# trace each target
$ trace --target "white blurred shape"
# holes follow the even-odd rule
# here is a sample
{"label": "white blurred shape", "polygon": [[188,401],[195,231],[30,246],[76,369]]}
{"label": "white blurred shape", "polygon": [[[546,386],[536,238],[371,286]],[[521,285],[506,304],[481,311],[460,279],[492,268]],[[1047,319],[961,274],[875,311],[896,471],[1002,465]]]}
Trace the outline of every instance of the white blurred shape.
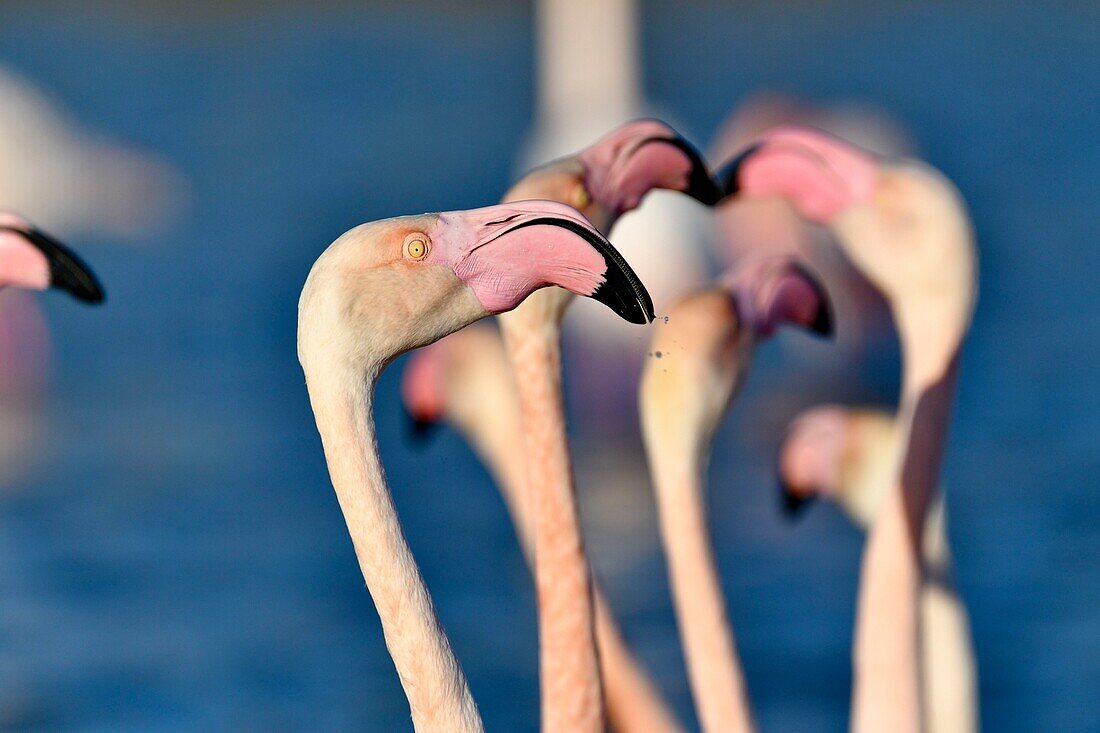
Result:
{"label": "white blurred shape", "polygon": [[180,208],[186,189],[184,180],[172,167],[152,154],[104,140],[80,128],[60,103],[8,69],[0,69],[0,207],[30,216],[42,228],[62,234],[89,233],[131,239],[145,234]]}

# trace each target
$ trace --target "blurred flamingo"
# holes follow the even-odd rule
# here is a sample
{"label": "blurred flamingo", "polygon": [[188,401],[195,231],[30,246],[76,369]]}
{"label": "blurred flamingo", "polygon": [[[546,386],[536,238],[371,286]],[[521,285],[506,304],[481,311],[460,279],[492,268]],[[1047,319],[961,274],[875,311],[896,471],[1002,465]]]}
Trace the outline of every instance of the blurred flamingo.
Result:
{"label": "blurred flamingo", "polygon": [[602,301],[628,320],[644,323],[653,317],[647,292],[622,258],[582,215],[567,206],[542,201],[524,201],[467,211],[404,217],[365,224],[344,234],[317,259],[303,288],[299,306],[298,351],[332,479],[369,590],[377,607],[387,644],[406,693],[416,731],[445,733],[480,731],[484,728],[465,678],[435,614],[432,601],[405,540],[378,457],[371,408],[374,384],[384,367],[403,352],[427,344],[488,315],[513,308],[537,288],[553,284]]}
{"label": "blurred flamingo", "polygon": [[696,708],[703,731],[752,731],[755,726],[709,536],[704,479],[713,437],[748,372],[757,343],[771,335],[781,323],[792,323],[824,336],[833,332],[828,302],[818,281],[788,255],[743,260],[713,287],[689,295],[676,304],[658,326],[643,371],[639,397],[643,434],[658,504],[661,534],[667,557],[673,596]]}
{"label": "blurred flamingo", "polygon": [[[586,535],[586,549],[595,567],[603,571],[611,589],[617,577],[647,561],[657,549],[653,507],[644,491],[648,479],[637,427],[637,382],[648,339],[634,329],[624,329],[587,301],[581,300],[569,307],[563,332],[563,359],[566,373],[584,373],[584,379],[566,379],[564,386],[570,414],[571,447]],[[531,127],[517,155],[517,173],[578,150],[612,128],[639,117],[660,117],[685,134],[680,118],[647,92],[643,42],[646,13],[638,0],[537,0],[534,5],[535,35],[535,109]],[[704,284],[708,279],[711,212],[672,191],[656,190],[647,195],[645,205],[619,218],[614,234],[619,250],[630,253],[631,264],[649,289],[659,312],[677,296]]]}
{"label": "blurred flamingo", "polygon": [[[577,508],[563,405],[561,362],[561,322],[572,297],[567,291],[549,287],[499,319],[517,385],[527,460],[528,496],[534,517],[535,571],[538,598],[543,729],[547,731],[600,731],[604,730],[603,693],[599,671],[589,571]],[[504,201],[537,198],[564,202],[579,207],[600,231],[609,231],[620,215],[637,207],[650,190],[661,188],[682,192],[705,204],[713,203],[718,193],[707,166],[692,146],[665,124],[655,120],[640,120],[622,126],[575,155],[536,169],[518,181],[506,195]]]}
{"label": "blurred flamingo", "polygon": [[24,289],[39,290],[51,287],[65,290],[79,300],[91,303],[102,302],[102,288],[94,275],[78,256],[55,239],[32,226],[26,220],[11,213],[0,212],[0,288],[4,288],[4,317],[0,319],[0,394],[4,394],[3,417],[0,421],[0,485],[13,485],[38,444],[38,425],[34,419],[37,405],[36,397],[45,379],[43,372],[48,346],[45,337],[45,325],[40,312],[33,300],[12,297]]}
{"label": "blurred flamingo", "polygon": [[[785,504],[793,512],[801,511],[807,501],[819,495],[837,503],[857,526],[866,529],[872,525],[890,489],[901,435],[895,414],[872,408],[853,409],[828,404],[804,411],[793,421],[780,452],[779,469]],[[922,537],[923,573],[919,616],[922,630],[921,663],[925,718],[931,733],[962,733],[979,729],[975,667],[968,615],[955,587],[942,492],[930,506]]]}
{"label": "blurred flamingo", "polygon": [[[186,186],[180,174],[158,157],[134,147],[121,145],[83,127],[54,95],[7,68],[0,65],[0,171],[0,207],[32,213],[37,223],[66,236],[76,233],[108,236],[113,241],[137,242],[180,209]],[[40,403],[51,378],[52,346],[48,328],[38,301],[26,292],[9,289],[0,294],[0,487],[13,486],[34,461],[41,442]]]}
{"label": "blurred flamingo", "polygon": [[[828,291],[838,327],[828,352],[813,351],[815,378],[807,387],[818,397],[851,387],[853,362],[892,354],[892,330],[887,307],[881,296],[838,250],[829,231],[802,220],[787,202],[779,198],[741,197],[715,212],[717,255],[723,266],[731,266],[744,256],[765,251],[794,254],[814,270]],[[768,130],[784,125],[802,125],[816,128],[853,142],[881,156],[891,158],[913,155],[916,147],[904,125],[883,110],[858,100],[838,99],[812,103],[782,92],[763,91],[748,95],[722,123],[710,147],[710,160],[728,160]],[[803,340],[790,344],[794,348],[807,345]]]}
{"label": "blurred flamingo", "polygon": [[939,480],[961,345],[970,324],[976,296],[976,254],[972,226],[959,192],[941,173],[918,161],[886,162],[839,139],[809,128],[784,128],[765,134],[719,173],[725,192],[742,196],[782,196],[791,202],[803,218],[829,226],[852,263],[883,293],[898,330],[904,363],[898,427],[903,437],[891,489],[871,531],[863,557],[854,656],[853,728],[857,731],[921,731],[924,727],[919,666],[920,630],[917,613],[923,571],[920,544],[926,513]]}

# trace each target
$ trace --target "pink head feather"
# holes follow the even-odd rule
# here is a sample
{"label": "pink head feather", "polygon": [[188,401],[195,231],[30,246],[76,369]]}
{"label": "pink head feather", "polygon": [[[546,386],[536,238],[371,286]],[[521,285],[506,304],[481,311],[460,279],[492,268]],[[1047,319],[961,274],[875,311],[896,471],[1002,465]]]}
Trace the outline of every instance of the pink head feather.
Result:
{"label": "pink head feather", "polygon": [[804,218],[817,223],[827,224],[849,207],[868,200],[873,193],[878,179],[878,163],[871,155],[840,139],[810,128],[783,127],[764,134],[745,157],[738,172],[737,189],[741,195],[775,195],[787,198]]}

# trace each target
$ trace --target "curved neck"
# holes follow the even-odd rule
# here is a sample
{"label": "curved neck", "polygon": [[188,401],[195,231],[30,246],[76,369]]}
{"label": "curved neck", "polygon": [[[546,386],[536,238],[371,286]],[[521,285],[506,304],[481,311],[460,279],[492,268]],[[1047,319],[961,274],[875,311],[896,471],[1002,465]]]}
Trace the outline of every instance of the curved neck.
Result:
{"label": "curved neck", "polygon": [[371,406],[374,379],[350,369],[342,370],[327,364],[306,371],[308,390],[332,480],[368,588],[381,620],[386,642],[409,702],[415,730],[422,733],[460,731],[467,733],[479,733],[484,729],[467,683],[436,616],[432,601],[404,536],[385,479],[377,449]]}
{"label": "curved neck", "polygon": [[701,728],[706,733],[721,731],[751,731],[755,729],[749,700],[710,538],[705,492],[706,455],[710,453],[710,436],[697,435],[694,441],[668,441],[653,420],[643,420],[646,447],[657,500],[661,535],[667,558],[671,588],[694,701]]}

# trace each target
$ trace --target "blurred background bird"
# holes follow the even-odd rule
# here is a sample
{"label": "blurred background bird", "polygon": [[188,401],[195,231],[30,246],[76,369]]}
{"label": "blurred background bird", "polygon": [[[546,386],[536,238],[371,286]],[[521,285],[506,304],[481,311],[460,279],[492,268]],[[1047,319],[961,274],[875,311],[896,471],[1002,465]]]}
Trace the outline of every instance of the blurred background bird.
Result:
{"label": "blurred background bird", "polygon": [[[38,87],[4,66],[0,70],[0,207],[32,216],[38,225],[69,237],[91,234],[138,245],[180,209],[186,191],[182,176],[159,156],[106,139],[83,128],[51,93]],[[49,330],[37,300],[24,291],[10,289],[0,292],[0,488],[13,491],[35,461],[42,440],[41,403],[49,384],[54,353]]]}

